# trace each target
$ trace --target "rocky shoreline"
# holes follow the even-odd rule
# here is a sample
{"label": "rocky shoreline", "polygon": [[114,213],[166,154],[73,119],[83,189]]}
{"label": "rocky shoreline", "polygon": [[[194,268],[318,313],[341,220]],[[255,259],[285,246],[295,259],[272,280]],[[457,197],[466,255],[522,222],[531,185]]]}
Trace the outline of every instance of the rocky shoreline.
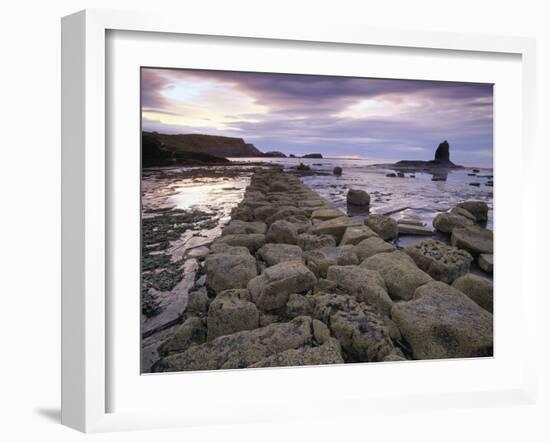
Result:
{"label": "rocky shoreline", "polygon": [[[384,215],[368,215],[364,221],[349,217],[307,186],[296,176],[275,168],[257,168],[240,204],[233,209],[230,221],[199,260],[199,271],[178,324],[159,334],[154,342],[159,358],[148,371],[155,372],[396,361],[415,359],[453,358],[491,356],[493,351],[493,288],[490,279],[469,273],[475,259],[484,271],[492,272],[492,232],[482,227],[487,218],[487,206],[479,202],[465,202],[434,219],[434,226],[445,240],[426,239],[401,249],[395,244],[400,233],[395,220]],[[351,199],[358,205],[369,205],[370,197],[352,193]]]}

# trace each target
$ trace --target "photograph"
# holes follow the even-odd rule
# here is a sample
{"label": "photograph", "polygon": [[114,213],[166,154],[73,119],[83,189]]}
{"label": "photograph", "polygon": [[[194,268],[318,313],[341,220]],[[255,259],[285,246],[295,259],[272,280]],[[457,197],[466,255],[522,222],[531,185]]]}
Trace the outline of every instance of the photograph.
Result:
{"label": "photograph", "polygon": [[493,357],[493,325],[494,127],[493,84],[400,78],[378,78],[286,73],[225,71],[144,66],[140,67],[140,145],[141,154],[141,206],[141,262],[140,321],[141,374],[247,368],[288,367],[359,363],[406,363],[419,360]]}

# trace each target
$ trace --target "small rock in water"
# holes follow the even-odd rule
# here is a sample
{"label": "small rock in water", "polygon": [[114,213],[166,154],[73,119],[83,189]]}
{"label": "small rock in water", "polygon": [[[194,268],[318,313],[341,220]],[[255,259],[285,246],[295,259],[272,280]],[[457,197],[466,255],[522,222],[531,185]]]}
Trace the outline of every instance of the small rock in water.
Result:
{"label": "small rock in water", "polygon": [[347,203],[351,205],[362,206],[368,206],[370,203],[370,198],[369,194],[365,191],[356,189],[349,189],[347,195]]}
{"label": "small rock in water", "polygon": [[397,175],[397,177],[403,178],[405,176],[403,172],[398,172]]}
{"label": "small rock in water", "polygon": [[396,177],[398,176],[394,173],[390,173],[386,174],[386,177]]}
{"label": "small rock in water", "polygon": [[478,169],[473,169],[471,170],[475,173],[479,173],[481,171]]}
{"label": "small rock in water", "polygon": [[337,166],[333,170],[333,174],[337,176],[338,176],[342,175],[343,171],[342,168]]}
{"label": "small rock in water", "polygon": [[480,187],[480,183],[478,182],[472,182],[468,184],[471,186]]}

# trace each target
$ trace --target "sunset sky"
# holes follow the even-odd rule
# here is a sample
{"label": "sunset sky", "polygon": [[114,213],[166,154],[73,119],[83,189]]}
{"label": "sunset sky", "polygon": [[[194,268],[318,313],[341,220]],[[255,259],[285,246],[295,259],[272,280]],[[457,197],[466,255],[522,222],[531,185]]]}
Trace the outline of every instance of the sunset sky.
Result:
{"label": "sunset sky", "polygon": [[198,133],[239,137],[265,151],[277,150],[286,153],[302,154],[319,152],[326,156],[355,156],[376,159],[431,159],[438,144],[445,139],[451,144],[451,161],[465,164],[492,165],[493,130],[493,86],[488,84],[481,84],[298,75],[142,68],[142,130],[174,134]]}

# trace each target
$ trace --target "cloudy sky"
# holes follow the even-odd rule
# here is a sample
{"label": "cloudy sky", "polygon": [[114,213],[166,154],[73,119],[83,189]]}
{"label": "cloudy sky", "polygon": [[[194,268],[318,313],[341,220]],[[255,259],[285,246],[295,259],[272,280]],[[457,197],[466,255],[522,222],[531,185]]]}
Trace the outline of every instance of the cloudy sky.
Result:
{"label": "cloudy sky", "polygon": [[355,156],[376,159],[431,159],[438,144],[445,139],[449,141],[451,148],[451,161],[464,164],[491,165],[493,140],[493,85],[483,84],[356,78],[344,77],[142,68],[142,130],[173,134],[194,133],[240,137],[264,151],[277,150],[286,153],[302,154],[319,152],[326,156]]}

